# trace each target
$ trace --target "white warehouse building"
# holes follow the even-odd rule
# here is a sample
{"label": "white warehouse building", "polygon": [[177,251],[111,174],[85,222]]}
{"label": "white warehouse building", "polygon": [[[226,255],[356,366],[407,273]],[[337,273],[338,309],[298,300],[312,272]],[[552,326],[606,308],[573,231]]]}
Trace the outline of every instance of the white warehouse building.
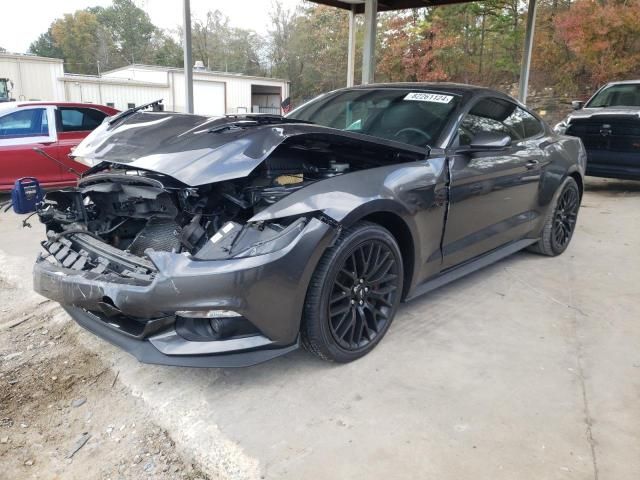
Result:
{"label": "white warehouse building", "polygon": [[[13,84],[12,97],[17,100],[42,100],[82,102],[109,105],[121,110],[162,99],[167,111],[185,111],[184,70],[176,68],[144,65],[132,65],[105,72],[101,76],[64,74],[62,60],[26,55],[0,54],[0,78],[9,78]],[[196,62],[193,75],[194,113],[211,116],[238,113],[281,113],[280,103],[289,95],[289,84],[287,80],[222,72],[213,72],[205,70],[200,62]]]}
{"label": "white warehouse building", "polygon": [[7,78],[13,86],[10,92],[12,98],[19,101],[32,100],[42,100],[65,101],[64,83],[58,79],[64,77],[63,60],[59,59],[18,54],[0,53],[0,78]]}
{"label": "white warehouse building", "polygon": [[[162,98],[166,110],[185,111],[184,69],[142,65],[131,65],[103,73],[101,77],[74,75],[65,75],[63,79],[67,100],[107,104],[121,110]],[[249,76],[239,74],[208,71],[196,68],[193,74],[194,113],[206,115],[222,115],[226,113],[281,113],[280,103],[289,96],[289,82],[281,79]]]}

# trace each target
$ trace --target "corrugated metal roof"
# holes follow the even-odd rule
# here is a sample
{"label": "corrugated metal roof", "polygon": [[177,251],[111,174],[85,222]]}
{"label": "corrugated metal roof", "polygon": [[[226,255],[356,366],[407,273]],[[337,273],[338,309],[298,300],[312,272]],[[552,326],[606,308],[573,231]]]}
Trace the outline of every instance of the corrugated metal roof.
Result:
{"label": "corrugated metal roof", "polygon": [[[378,11],[402,10],[405,9],[447,5],[459,3],[467,3],[474,0],[378,0]],[[355,5],[356,13],[364,13],[364,0],[309,0],[311,2],[349,10]]]}
{"label": "corrugated metal roof", "polygon": [[51,63],[62,64],[63,60],[62,59],[46,57],[36,56],[38,55],[16,53],[4,52],[0,52],[0,58],[4,58],[8,59],[29,61]]}
{"label": "corrugated metal roof", "polygon": [[[227,72],[221,72],[209,70],[201,70],[193,69],[194,74],[210,75],[211,76],[236,78],[262,80],[266,81],[289,82],[289,80],[280,78],[246,75],[241,73]],[[157,65],[135,64],[131,64],[104,72],[103,75],[107,75],[116,72],[130,69],[151,70],[168,72],[169,71],[183,72],[184,68],[168,67]]]}

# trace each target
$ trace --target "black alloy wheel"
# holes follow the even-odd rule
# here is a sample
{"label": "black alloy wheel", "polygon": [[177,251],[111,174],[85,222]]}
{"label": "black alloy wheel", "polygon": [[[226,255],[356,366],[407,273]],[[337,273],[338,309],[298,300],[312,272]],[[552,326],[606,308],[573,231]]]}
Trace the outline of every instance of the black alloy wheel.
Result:
{"label": "black alloy wheel", "polygon": [[567,177],[561,185],[555,197],[551,208],[545,219],[540,238],[538,242],[529,247],[529,250],[548,256],[555,256],[564,252],[568,246],[575,230],[581,199],[580,191],[575,179],[571,177]]}
{"label": "black alloy wheel", "polygon": [[552,237],[554,250],[564,250],[570,241],[576,224],[579,205],[579,192],[573,188],[565,188],[558,200],[558,204],[554,214],[553,227],[553,233]]}
{"label": "black alloy wheel", "polygon": [[395,297],[399,294],[397,283],[399,270],[397,261],[388,245],[378,240],[366,240],[357,246],[344,261],[334,280],[328,307],[328,313],[331,332],[336,342],[345,350],[356,351],[365,347],[377,337],[385,328],[390,319]]}
{"label": "black alloy wheel", "polygon": [[361,357],[374,348],[389,328],[401,299],[403,282],[403,267],[401,254],[394,238],[389,231],[378,225],[366,222],[361,222],[342,232],[335,245],[326,251],[319,264],[310,283],[305,306],[301,331],[303,344],[308,350],[326,360],[348,362]]}

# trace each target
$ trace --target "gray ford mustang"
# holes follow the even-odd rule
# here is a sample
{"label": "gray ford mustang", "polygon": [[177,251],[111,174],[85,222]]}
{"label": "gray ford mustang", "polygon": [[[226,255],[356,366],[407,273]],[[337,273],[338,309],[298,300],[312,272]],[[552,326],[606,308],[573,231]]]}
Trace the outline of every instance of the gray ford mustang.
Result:
{"label": "gray ford mustang", "polygon": [[322,358],[344,363],[370,352],[389,329],[400,302],[411,299],[526,247],[552,257],[565,251],[574,231],[583,188],[586,154],[579,139],[553,133],[541,119],[510,97],[488,89],[464,85],[415,83],[364,86],[327,93],[307,103],[286,116],[250,115],[211,117],[134,109],[110,118],[74,150],[75,159],[91,167],[73,188],[49,192],[37,211],[48,232],[33,272],[37,292],[59,302],[80,325],[136,356],[142,362],[188,366],[247,366],[290,352],[302,344]]}

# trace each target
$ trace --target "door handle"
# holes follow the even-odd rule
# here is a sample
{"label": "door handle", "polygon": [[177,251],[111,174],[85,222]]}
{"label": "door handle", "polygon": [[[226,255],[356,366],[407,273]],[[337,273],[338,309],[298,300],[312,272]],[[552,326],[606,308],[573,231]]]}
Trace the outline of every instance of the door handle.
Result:
{"label": "door handle", "polygon": [[535,159],[532,159],[527,161],[525,166],[526,166],[527,169],[533,169],[537,167],[540,163],[539,161]]}

